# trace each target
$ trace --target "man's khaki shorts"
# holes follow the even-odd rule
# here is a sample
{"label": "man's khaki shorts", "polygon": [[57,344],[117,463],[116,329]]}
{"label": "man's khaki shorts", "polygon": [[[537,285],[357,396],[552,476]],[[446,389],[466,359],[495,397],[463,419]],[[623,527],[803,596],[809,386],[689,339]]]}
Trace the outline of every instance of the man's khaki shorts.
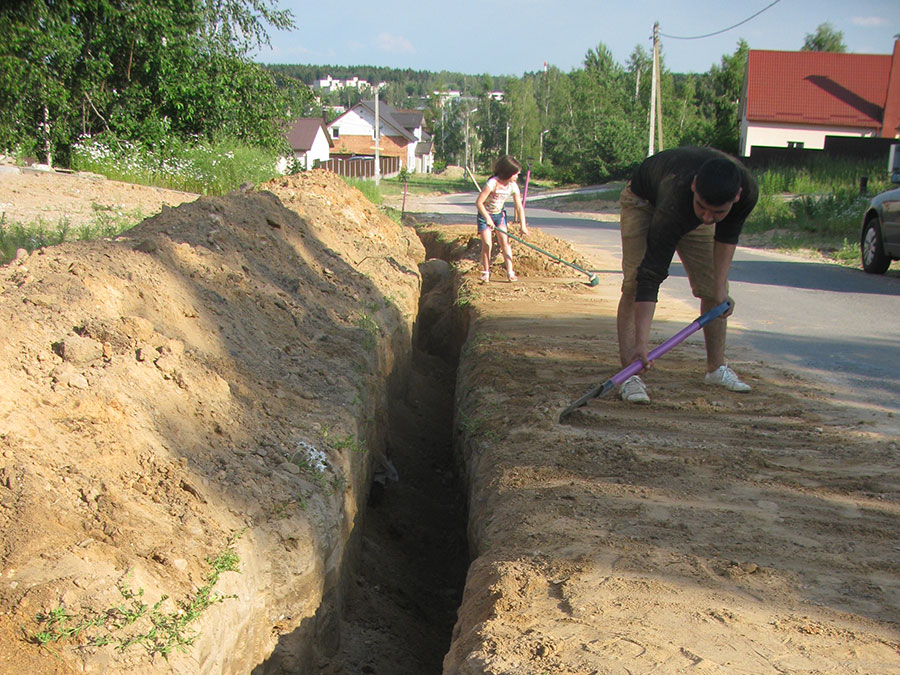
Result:
{"label": "man's khaki shorts", "polygon": [[[649,227],[655,208],[648,202],[633,193],[628,183],[620,195],[621,216],[620,221],[622,244],[622,266],[623,272],[622,293],[634,295],[636,291],[636,276],[638,267],[644,258]],[[683,236],[677,245],[676,250],[686,272],[692,289],[693,295],[698,298],[715,298],[713,251],[715,224],[702,225]]]}

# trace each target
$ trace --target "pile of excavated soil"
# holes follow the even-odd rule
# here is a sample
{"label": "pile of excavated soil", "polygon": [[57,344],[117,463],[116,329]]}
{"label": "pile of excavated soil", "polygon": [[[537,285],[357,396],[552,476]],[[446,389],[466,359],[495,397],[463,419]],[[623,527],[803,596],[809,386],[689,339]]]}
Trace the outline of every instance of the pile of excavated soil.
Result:
{"label": "pile of excavated soil", "polygon": [[[292,635],[308,660],[321,656],[312,646],[316,631],[328,626],[328,608],[337,604],[342,564],[374,471],[385,464],[387,402],[405,374],[419,295],[424,248],[411,228],[398,226],[336,176],[320,172],[283,179],[261,191],[200,199],[161,212],[114,240],[66,244],[22,255],[0,272],[0,538],[0,672],[248,672],[267,659],[282,635]],[[150,613],[177,625],[215,572],[209,561],[234,552],[240,573],[223,570],[213,591],[228,597],[206,609],[195,624],[153,636]],[[54,636],[99,617],[98,625],[43,649],[33,643],[42,631]],[[144,618],[126,627],[121,606],[135,614],[135,603],[147,606]],[[29,198],[53,203],[52,176],[46,176],[47,191]],[[36,621],[54,610],[70,615],[63,621]],[[198,633],[194,644],[181,653],[178,642]],[[123,651],[115,647],[137,637],[142,641]],[[64,176],[61,183],[68,190],[74,177]]]}

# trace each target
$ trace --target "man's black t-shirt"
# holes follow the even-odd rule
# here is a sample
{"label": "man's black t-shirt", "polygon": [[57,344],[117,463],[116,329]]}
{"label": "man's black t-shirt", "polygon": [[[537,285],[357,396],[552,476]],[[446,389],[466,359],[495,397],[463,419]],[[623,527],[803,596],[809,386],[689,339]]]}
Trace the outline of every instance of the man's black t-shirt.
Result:
{"label": "man's black t-shirt", "polygon": [[702,164],[710,158],[725,157],[735,162],[741,173],[741,196],[723,220],[716,224],[714,240],[736,245],[744,222],[755,206],[758,198],[758,188],[755,179],[744,166],[733,158],[712,148],[687,147],[666,150],[649,157],[634,171],[630,186],[635,195],[648,201],[655,208],[648,231],[646,253],[637,273],[636,301],[656,301],[659,286],[666,277],[678,243],[682,236],[702,224],[694,212],[691,185],[694,177]]}

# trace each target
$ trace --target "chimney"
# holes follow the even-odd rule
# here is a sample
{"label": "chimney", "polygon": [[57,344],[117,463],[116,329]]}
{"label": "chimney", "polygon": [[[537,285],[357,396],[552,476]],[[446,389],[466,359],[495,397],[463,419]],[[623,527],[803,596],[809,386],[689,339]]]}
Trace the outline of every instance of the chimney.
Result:
{"label": "chimney", "polygon": [[880,136],[884,138],[894,138],[897,133],[898,120],[900,120],[900,39],[895,39],[884,109],[883,120]]}

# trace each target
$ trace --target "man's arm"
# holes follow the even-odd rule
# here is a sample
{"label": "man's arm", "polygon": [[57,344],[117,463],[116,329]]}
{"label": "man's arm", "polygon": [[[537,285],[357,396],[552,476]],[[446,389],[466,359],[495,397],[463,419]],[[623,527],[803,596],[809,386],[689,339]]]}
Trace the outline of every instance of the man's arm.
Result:
{"label": "man's arm", "polygon": [[[719,304],[729,298],[728,291],[728,279],[731,265],[736,248],[736,245],[715,241],[713,250],[714,280],[716,296],[714,299],[715,304]],[[733,312],[734,304],[732,300],[732,305],[722,317],[727,317]]]}
{"label": "man's arm", "polygon": [[653,365],[649,362],[648,356],[650,349],[649,345],[650,329],[657,302],[647,301],[634,302],[635,344],[634,354],[628,360],[630,363],[637,359],[641,360],[645,368],[649,368]]}

